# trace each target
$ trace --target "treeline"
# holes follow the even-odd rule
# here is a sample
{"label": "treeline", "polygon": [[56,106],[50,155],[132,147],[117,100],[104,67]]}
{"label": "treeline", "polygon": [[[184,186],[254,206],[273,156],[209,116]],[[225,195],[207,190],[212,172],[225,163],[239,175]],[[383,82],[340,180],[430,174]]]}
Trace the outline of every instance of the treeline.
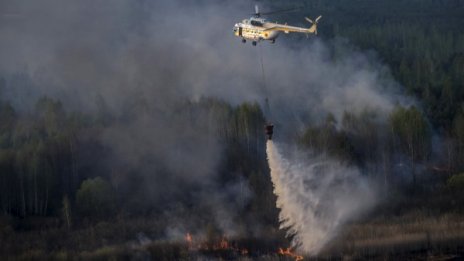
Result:
{"label": "treeline", "polygon": [[391,1],[385,0],[375,1],[361,0],[347,1],[343,0],[327,1],[316,0],[306,1],[292,1],[268,0],[261,4],[270,9],[283,9],[289,5],[302,6],[302,10],[291,15],[283,14],[275,19],[301,23],[301,17],[309,15],[316,16],[322,13],[323,17],[319,25],[319,36],[327,39],[340,38],[348,39],[353,45],[365,51],[374,51],[378,56],[381,62],[388,65],[395,79],[404,86],[405,94],[415,96],[420,100],[423,110],[435,129],[449,136],[453,132],[454,124],[463,112],[464,90],[464,33],[462,29],[464,25],[464,1],[460,0],[443,1],[439,0],[397,0]]}
{"label": "treeline", "polygon": [[[346,111],[339,123],[330,113],[323,124],[308,127],[300,139],[300,144],[317,152],[334,157],[349,164],[359,166],[365,174],[383,182],[387,185],[401,184],[411,184],[416,185],[416,165],[421,164],[430,167],[440,162],[431,160],[432,152],[431,146],[432,138],[431,130],[424,116],[416,107],[412,106],[407,108],[399,106],[390,113],[387,120],[381,118],[374,112],[366,111],[358,115]],[[421,173],[429,171],[422,168]]]}
{"label": "treeline", "polygon": [[[54,216],[70,227],[74,220],[107,218],[118,214],[135,215],[154,213],[172,206],[170,199],[161,198],[158,202],[144,198],[145,190],[156,189],[156,183],[153,187],[144,185],[147,181],[140,175],[143,170],[136,167],[115,170],[112,162],[118,160],[109,146],[103,142],[102,133],[116,125],[130,124],[130,120],[110,116],[104,113],[98,113],[94,116],[67,112],[59,101],[43,97],[37,103],[33,113],[19,113],[6,101],[1,102],[0,117],[2,124],[0,131],[0,207],[3,214],[19,217],[38,216]],[[400,184],[429,185],[424,178],[436,173],[442,180],[464,171],[464,115],[457,118],[452,134],[439,152],[432,150],[433,130],[425,116],[417,107],[398,107],[385,119],[374,112],[366,111],[358,115],[346,111],[339,123],[330,113],[324,122],[310,124],[297,140],[299,145],[359,167],[364,173],[384,182],[388,185]],[[183,111],[202,111],[201,115],[208,119],[207,135],[215,136],[222,145],[220,161],[214,181],[219,190],[243,179],[252,191],[247,203],[236,211],[241,212],[235,221],[246,225],[251,224],[250,220],[258,220],[270,225],[276,225],[276,212],[265,154],[265,142],[263,130],[265,120],[260,105],[247,103],[234,107],[224,102],[213,99],[204,99],[198,102],[182,102]],[[172,200],[184,205],[187,211],[205,211],[204,206],[198,206],[188,195],[204,187],[179,183],[178,188],[184,193],[176,193]],[[158,168],[156,177],[171,177],[168,169]],[[126,175],[132,181],[123,183],[117,181]]]}
{"label": "treeline", "polygon": [[61,103],[44,97],[37,102],[34,114],[28,115],[19,115],[8,102],[2,102],[0,106],[0,120],[1,124],[0,133],[0,205],[3,213],[24,217],[30,215],[46,216],[55,213],[61,206],[61,200],[64,195],[73,195],[80,183],[78,172],[77,160],[78,146],[76,136],[84,125],[77,115],[67,115]]}
{"label": "treeline", "polygon": [[[348,40],[354,47],[373,55],[390,69],[395,80],[402,85],[401,89],[405,95],[411,95],[418,100],[417,108],[397,108],[384,125],[379,126],[378,121],[368,119],[370,114],[353,116],[347,113],[340,122],[335,123],[337,128],[330,127],[332,131],[326,131],[332,124],[325,123],[320,126],[313,126],[305,133],[303,141],[310,147],[324,147],[330,153],[364,166],[368,165],[383,173],[394,173],[398,176],[408,176],[413,180],[420,173],[435,173],[434,177],[445,179],[450,175],[458,175],[464,171],[463,159],[464,97],[464,24],[464,1],[418,0],[371,1],[365,0],[347,1],[343,0],[327,1],[316,0],[304,1],[297,0],[293,1],[266,0],[261,4],[266,8],[275,10],[284,9],[290,5],[301,6],[302,10],[289,14],[283,14],[271,18],[301,24],[301,17],[309,15],[315,17],[321,14],[323,18],[319,24],[319,36],[328,41]],[[319,135],[329,143],[315,141]],[[439,182],[432,183],[438,186],[444,184]],[[356,124],[347,124],[354,120]],[[332,121],[328,116],[328,123]]]}
{"label": "treeline", "polygon": [[[258,104],[247,103],[233,107],[224,102],[212,99],[204,99],[198,102],[182,102],[178,110],[191,115],[193,121],[199,116],[206,118],[206,134],[218,139],[221,146],[220,164],[215,171],[220,174],[210,178],[215,187],[192,184],[183,184],[182,180],[169,180],[173,174],[167,169],[159,168],[154,170],[153,184],[147,184],[147,174],[139,166],[118,168],[117,161],[121,159],[114,155],[112,148],[105,143],[101,133],[123,124],[131,124],[131,117],[116,117],[104,111],[91,115],[67,112],[59,101],[44,97],[38,101],[33,112],[29,113],[19,112],[6,101],[0,103],[0,206],[2,215],[20,218],[31,217],[57,217],[61,225],[71,228],[73,224],[122,216],[156,215],[162,212],[176,211],[180,208],[186,216],[198,216],[202,223],[197,227],[215,226],[210,208],[191,196],[200,190],[211,190],[211,196],[215,197],[215,191],[227,190],[230,184],[244,181],[245,187],[244,203],[235,210],[234,221],[251,229],[257,219],[260,224],[276,225],[277,217],[265,155],[265,142],[263,134],[264,117]],[[149,199],[146,195],[160,187],[159,182],[164,176],[178,191],[169,198]],[[234,202],[238,200],[225,198],[223,204],[228,207],[229,200]],[[124,176],[129,177],[127,182],[117,182]],[[231,195],[239,197],[243,196],[237,193]],[[188,128],[189,120],[183,127]],[[149,160],[156,161],[156,157]]]}
{"label": "treeline", "polygon": [[[2,125],[0,133],[0,238],[10,244],[2,244],[0,252],[16,255],[35,250],[56,252],[65,249],[69,251],[86,251],[112,244],[124,244],[142,229],[153,238],[165,238],[166,229],[173,223],[187,225],[191,222],[192,233],[206,234],[208,240],[218,241],[226,232],[215,220],[216,213],[196,197],[197,190],[206,190],[206,197],[216,197],[210,186],[175,184],[180,192],[172,197],[160,197],[157,202],[146,198],[147,189],[159,189],[155,181],[147,187],[140,175],[143,170],[136,167],[113,170],[115,157],[101,135],[105,130],[123,124],[132,124],[129,118],[112,116],[106,112],[91,115],[67,112],[59,101],[41,97],[32,113],[17,112],[7,101],[1,101],[0,118]],[[446,150],[445,158],[435,159],[436,152],[432,150],[433,136],[432,128],[419,108],[398,106],[387,116],[368,111],[358,114],[345,112],[339,123],[330,113],[322,123],[308,123],[308,127],[297,138],[296,143],[301,147],[358,167],[364,174],[385,183],[386,192],[402,190],[405,186],[424,193],[414,196],[438,205],[440,209],[456,211],[464,210],[457,203],[463,197],[464,175],[451,175],[463,171],[464,161],[464,116],[459,121],[460,126]],[[220,197],[219,205],[233,206],[233,221],[240,236],[247,237],[261,236],[278,237],[278,215],[265,156],[264,114],[257,103],[245,103],[235,107],[215,99],[203,99],[197,102],[182,102],[178,110],[187,112],[196,120],[199,112],[205,120],[207,135],[214,135],[223,146],[216,177],[211,178],[216,191],[231,189],[229,185],[242,180],[248,192],[236,192],[228,195],[235,198]],[[42,242],[34,232],[38,228],[49,231],[42,236],[54,241]],[[157,177],[167,179],[173,174],[160,167]],[[124,183],[117,182],[121,175],[128,175],[132,181]],[[232,205],[227,201],[240,201],[241,197],[247,198],[242,204]],[[400,206],[401,210],[411,208],[411,198],[406,205]],[[433,201],[423,195],[433,192]]]}
{"label": "treeline", "polygon": [[434,126],[441,130],[450,133],[452,124],[458,113],[462,113],[462,102],[464,98],[463,86],[464,80],[464,33],[460,32],[441,31],[447,29],[439,29],[428,23],[428,26],[408,23],[404,21],[396,25],[388,23],[367,28],[350,28],[340,34],[352,39],[360,48],[377,50],[381,58],[389,65],[396,80],[404,86],[407,93],[416,97],[422,102],[424,110]]}
{"label": "treeline", "polygon": [[[220,233],[210,206],[199,204],[195,195],[203,190],[208,197],[215,197],[215,191],[227,190],[231,184],[247,184],[242,192],[235,193],[240,199],[220,198],[235,206],[233,221],[250,234],[254,233],[258,224],[271,230],[277,228],[277,212],[265,154],[264,117],[259,104],[250,103],[234,106],[215,99],[203,99],[197,102],[180,101],[175,113],[182,113],[186,119],[185,128],[197,127],[218,141],[221,146],[217,175],[212,181],[214,188],[171,179],[173,175],[155,156],[135,155],[144,166],[118,165],[118,157],[107,143],[103,134],[112,129],[132,124],[135,117],[147,108],[138,102],[122,116],[109,113],[102,101],[96,114],[71,112],[59,101],[45,97],[38,100],[33,111],[25,112],[13,107],[7,100],[0,100],[0,234],[6,239],[10,234],[3,234],[2,229],[14,223],[15,229],[27,229],[20,223],[12,222],[4,226],[3,217],[21,220],[33,217],[46,217],[59,221],[57,225],[71,229],[88,222],[119,217],[157,216],[163,230],[169,217],[162,217],[167,212],[173,212],[173,216],[196,220],[198,228]],[[322,153],[359,167],[365,174],[382,181],[388,186],[403,185],[431,190],[437,195],[450,190],[462,190],[464,184],[464,141],[464,62],[463,1],[418,0],[376,1],[321,1],[294,1],[305,7],[298,19],[307,13],[324,15],[319,28],[320,35],[327,38],[345,37],[364,50],[375,50],[382,62],[388,64],[394,76],[405,88],[406,92],[418,98],[422,107],[396,107],[386,118],[368,110],[358,115],[347,111],[338,122],[330,113],[323,123],[310,123],[296,140],[301,147]],[[153,198],[153,190],[160,189],[164,185],[150,186],[146,184],[159,182],[159,177],[175,184],[176,193]],[[272,3],[270,8],[288,6],[288,1],[265,1]],[[157,173],[154,180],[146,177],[147,173]],[[453,206],[454,200],[444,201]],[[457,199],[454,194],[449,199]]]}

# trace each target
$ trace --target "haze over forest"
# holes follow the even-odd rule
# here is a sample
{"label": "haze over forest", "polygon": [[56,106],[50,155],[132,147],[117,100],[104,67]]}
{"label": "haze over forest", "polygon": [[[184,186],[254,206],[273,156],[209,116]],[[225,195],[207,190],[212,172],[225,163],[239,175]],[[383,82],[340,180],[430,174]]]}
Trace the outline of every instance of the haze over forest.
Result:
{"label": "haze over forest", "polygon": [[[0,4],[0,243],[0,258],[27,259],[110,259],[194,260],[222,258],[229,260],[278,260],[283,257],[277,249],[289,247],[307,258],[417,258],[429,255],[462,257],[464,230],[463,216],[464,160],[464,1],[404,0],[213,1],[141,0],[56,1],[2,0]],[[255,3],[265,12],[299,6],[298,11],[271,16],[267,19],[309,28],[304,16],[314,18],[322,14],[317,35],[281,34],[275,43],[243,44],[231,31],[234,24],[252,15]],[[263,127],[268,121],[274,124],[274,143],[267,143]]]}

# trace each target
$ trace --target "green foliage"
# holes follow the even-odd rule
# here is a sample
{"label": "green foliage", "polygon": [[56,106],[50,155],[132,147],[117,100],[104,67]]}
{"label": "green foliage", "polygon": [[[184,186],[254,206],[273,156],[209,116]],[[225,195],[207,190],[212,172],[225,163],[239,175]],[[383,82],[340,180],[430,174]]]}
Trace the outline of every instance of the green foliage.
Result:
{"label": "green foliage", "polygon": [[447,181],[447,186],[451,189],[458,191],[460,191],[464,190],[464,173],[460,173],[462,174],[457,174],[450,177]]}
{"label": "green foliage", "polygon": [[36,105],[36,112],[40,120],[44,126],[46,131],[49,136],[57,135],[63,127],[65,119],[65,113],[62,105],[60,101],[55,101],[46,97],[42,97],[44,98],[39,99]]}
{"label": "green foliage", "polygon": [[[375,112],[366,110],[357,115],[356,114],[345,111],[342,120],[341,128],[345,131],[352,147],[354,157],[359,165],[374,164],[380,164],[385,165],[386,160],[392,152],[385,135],[386,125],[384,120],[379,119],[379,115]],[[384,172],[386,170],[382,167]]]}
{"label": "green foliage", "polygon": [[83,124],[82,119],[75,117],[68,117],[60,102],[44,97],[37,102],[36,109],[33,114],[17,113],[11,105],[0,102],[0,152],[0,185],[2,189],[0,196],[0,208],[6,213],[25,217],[31,215],[46,216],[52,214],[59,214],[62,204],[61,200],[65,194],[74,195],[79,181],[75,153],[76,135]]}
{"label": "green foliage", "polygon": [[[249,143],[257,139],[257,135],[261,135],[262,133],[261,131],[264,125],[264,116],[259,105],[256,103],[251,104],[249,103],[243,103],[234,110],[234,128],[236,132],[237,137],[246,137],[247,146],[251,145]],[[256,131],[260,131],[259,133]]]}
{"label": "green foliage", "polygon": [[427,160],[430,154],[431,148],[431,136],[429,127],[423,115],[416,107],[412,106],[406,108],[399,106],[389,115],[389,121],[395,146],[399,147],[405,154],[409,156],[413,183],[416,184],[416,163],[418,162]]}
{"label": "green foliage", "polygon": [[226,170],[231,172],[240,171],[245,172],[247,175],[253,171],[258,171],[266,168],[265,163],[265,140],[263,135],[265,122],[263,113],[260,107],[257,103],[244,103],[231,110],[226,121],[224,136],[222,136],[226,145],[226,151],[225,156],[227,159]]}
{"label": "green foliage", "polygon": [[72,218],[71,205],[69,199],[67,195],[66,194],[63,198],[62,203],[63,204],[62,211],[62,217],[67,228],[68,229],[70,229],[72,225]]}
{"label": "green foliage", "polygon": [[454,119],[453,124],[452,134],[454,138],[453,143],[454,141],[454,147],[456,155],[455,156],[454,164],[457,168],[460,171],[464,170],[464,114],[461,110],[456,116]]}
{"label": "green foliage", "polygon": [[458,143],[458,146],[464,146],[464,114],[463,112],[459,112],[461,113],[457,114],[454,120],[453,133],[453,134],[456,139]]}
{"label": "green foliage", "polygon": [[151,257],[156,257],[156,259],[161,261],[180,260],[190,260],[189,255],[188,249],[185,245],[181,245],[177,243],[165,242],[156,242],[147,246],[147,250],[150,254]]}
{"label": "green foliage", "polygon": [[321,13],[324,17],[319,24],[319,36],[331,39],[336,38],[346,38],[357,48],[378,54],[379,59],[383,63],[388,65],[395,79],[403,85],[407,93],[415,96],[423,101],[424,111],[434,127],[448,130],[457,108],[464,99],[464,32],[462,28],[464,21],[464,5],[462,1],[411,0],[373,1],[359,0],[353,1],[335,0],[329,1],[311,0],[307,1],[297,0],[293,1],[269,0],[263,5],[271,9],[284,9],[290,5],[303,6],[302,11],[283,15],[274,19],[291,23],[300,23],[300,17],[310,14],[315,17]]}
{"label": "green foliage", "polygon": [[305,131],[300,139],[300,143],[306,147],[311,149],[319,153],[325,153],[343,160],[353,161],[355,156],[353,153],[353,147],[348,137],[346,132],[342,130],[340,131],[335,128],[336,121],[333,115],[329,114],[326,118],[326,122],[319,126],[308,127]]}
{"label": "green foliage", "polygon": [[[414,107],[398,107],[390,114],[388,125],[380,124],[374,112],[364,112],[358,115],[346,111],[340,123],[330,113],[324,123],[304,122],[310,125],[301,136],[300,143],[304,146],[366,168],[373,165],[375,175],[380,175],[393,165],[389,160],[400,152],[408,158],[415,176],[415,164],[430,161],[431,133],[428,120],[439,133],[445,133],[450,141],[449,151],[452,170],[461,173],[464,169],[464,112],[459,109],[464,101],[464,33],[462,29],[464,22],[464,5],[462,1],[415,0],[375,1],[358,0],[306,1],[296,0],[304,7],[302,12],[278,20],[298,24],[302,16],[323,14],[324,18],[319,25],[319,36],[330,38],[346,38],[357,48],[375,52],[382,64],[387,64],[394,77],[403,87],[404,92],[416,96],[420,102],[423,112]],[[89,217],[106,217],[115,212],[115,191],[105,179],[95,176],[114,177],[112,171],[102,166],[101,160],[111,156],[100,140],[101,133],[117,124],[123,124],[111,111],[101,95],[96,99],[97,115],[68,114],[60,101],[44,97],[37,102],[34,113],[21,113],[6,101],[2,92],[7,83],[0,76],[0,211],[8,216],[26,218],[34,216],[62,217],[65,227],[78,226],[72,222],[73,212]],[[218,169],[218,187],[244,179],[248,184],[252,197],[244,210],[237,214],[243,224],[250,220],[260,220],[260,223],[275,225],[277,213],[265,157],[265,141],[263,133],[264,116],[258,103],[245,103],[235,107],[225,102],[214,99],[203,99],[198,102],[185,101],[179,108],[182,112],[202,110],[207,130],[216,135],[225,148]],[[184,258],[185,249],[167,245],[152,245],[147,248],[151,255],[169,260]],[[109,232],[94,234],[99,228],[92,228],[75,242],[88,242],[92,246],[101,244],[100,240],[117,230],[122,237],[138,232],[113,229]],[[94,252],[89,252],[88,258],[109,258],[116,249],[102,247]],[[458,191],[464,188],[463,173],[448,179],[447,186]],[[118,191],[138,190],[144,179],[133,179],[130,184],[118,184]],[[134,118],[139,112],[148,110],[146,102],[136,102],[127,114]],[[288,8],[288,1],[270,0],[264,5],[271,10]],[[178,203],[192,216],[205,213],[191,206],[191,201]],[[142,192],[136,196],[129,193],[127,198],[120,199],[122,204],[143,201]],[[31,247],[29,252],[23,252],[27,260],[43,253]],[[335,44],[333,59],[347,52]],[[211,238],[222,232],[208,227],[207,231]],[[138,169],[120,170],[136,177]],[[152,210],[141,203],[141,213]],[[196,117],[185,117],[191,123],[196,121]],[[45,239],[40,248],[47,249]],[[66,235],[53,236],[61,239]],[[19,239],[16,245],[23,245]]]}
{"label": "green foliage", "polygon": [[96,178],[84,180],[81,185],[76,195],[76,204],[79,211],[83,216],[92,217],[106,217],[114,213],[115,209],[115,192],[109,183],[100,177],[96,177]]}
{"label": "green foliage", "polygon": [[427,159],[430,153],[430,142],[431,136],[428,124],[422,113],[417,108],[413,106],[406,108],[399,106],[390,114],[389,119],[391,130],[399,145],[402,148],[404,152],[409,153],[412,161],[414,162]]}

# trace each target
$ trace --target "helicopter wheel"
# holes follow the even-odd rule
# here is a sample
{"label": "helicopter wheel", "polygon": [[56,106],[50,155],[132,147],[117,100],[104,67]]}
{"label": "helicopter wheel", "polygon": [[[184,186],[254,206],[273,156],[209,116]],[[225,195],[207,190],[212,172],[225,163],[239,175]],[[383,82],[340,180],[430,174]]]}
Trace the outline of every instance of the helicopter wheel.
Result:
{"label": "helicopter wheel", "polygon": [[242,39],[242,43],[246,43],[246,40],[244,39]]}
{"label": "helicopter wheel", "polygon": [[256,46],[257,44],[256,40],[255,42],[254,40],[252,43],[253,46]]}
{"label": "helicopter wheel", "polygon": [[275,43],[275,39],[271,40],[271,43],[274,44]]}

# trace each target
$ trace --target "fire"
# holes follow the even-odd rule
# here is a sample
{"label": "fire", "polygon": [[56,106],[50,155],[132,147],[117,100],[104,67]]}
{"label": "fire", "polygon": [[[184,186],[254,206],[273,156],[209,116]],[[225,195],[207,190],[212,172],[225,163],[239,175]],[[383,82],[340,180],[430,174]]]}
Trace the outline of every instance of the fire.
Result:
{"label": "fire", "polygon": [[[215,242],[206,241],[205,239],[198,239],[193,237],[191,233],[186,233],[184,237],[186,243],[189,251],[204,251],[208,252],[215,251],[222,251],[224,250],[234,252],[243,256],[248,256],[250,253],[247,248],[239,247],[236,241],[229,242],[227,236],[223,236]],[[279,248],[278,254],[289,257],[294,258],[295,261],[302,261],[304,256],[301,256],[292,251],[292,248]]]}
{"label": "fire", "polygon": [[298,255],[293,252],[292,252],[291,248],[287,248],[284,250],[283,248],[279,248],[278,254],[279,252],[279,254],[289,256],[295,258],[295,261],[299,261],[303,260],[303,256]]}
{"label": "fire", "polygon": [[227,249],[229,248],[229,244],[226,238],[227,237],[223,237],[220,243],[220,248],[223,249]]}
{"label": "fire", "polygon": [[226,236],[223,236],[219,242],[214,243],[210,243],[194,240],[191,234],[187,233],[184,238],[187,243],[189,250],[194,251],[205,251],[226,250],[233,251],[239,253],[244,256],[249,254],[249,253],[248,249],[244,248],[239,248],[236,244],[232,244],[228,241]]}
{"label": "fire", "polygon": [[192,237],[190,233],[188,233],[185,235],[185,239],[188,244],[191,244],[192,242]]}

